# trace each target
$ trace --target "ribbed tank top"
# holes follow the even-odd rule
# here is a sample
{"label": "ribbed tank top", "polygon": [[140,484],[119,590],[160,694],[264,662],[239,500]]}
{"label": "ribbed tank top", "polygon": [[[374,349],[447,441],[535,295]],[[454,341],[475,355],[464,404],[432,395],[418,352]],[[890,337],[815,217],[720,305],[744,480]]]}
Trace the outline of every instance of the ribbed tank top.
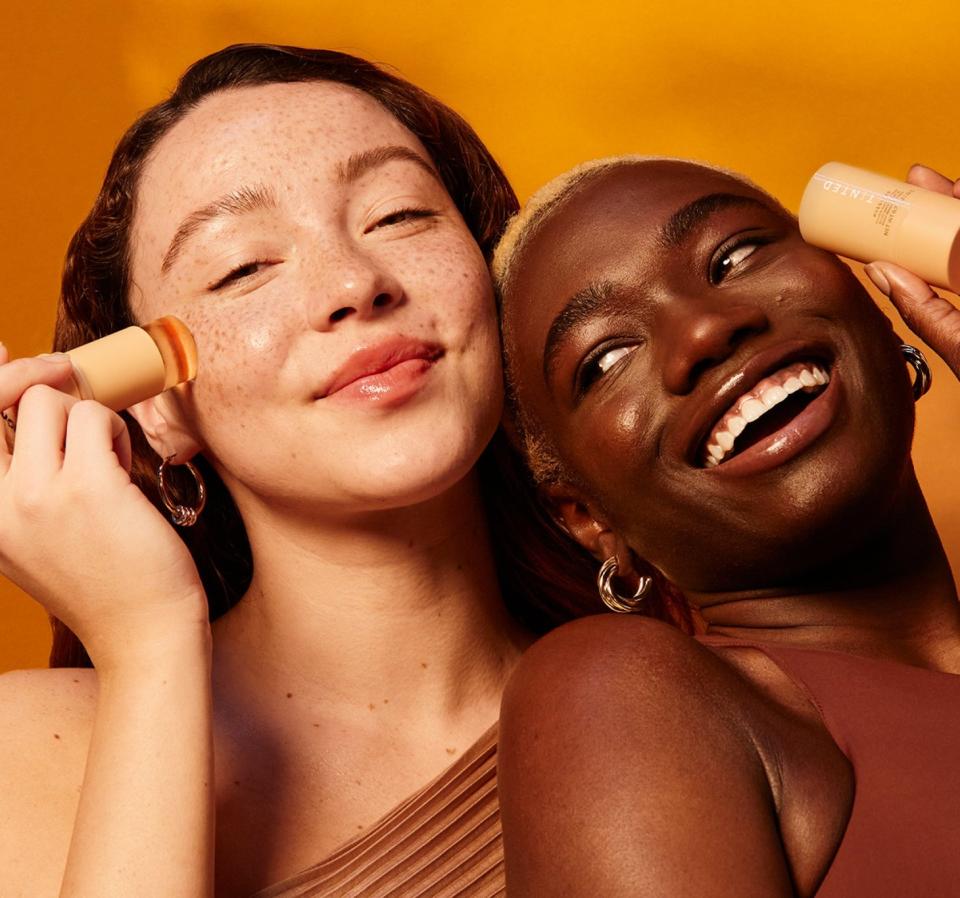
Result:
{"label": "ribbed tank top", "polygon": [[350,840],[321,862],[290,878],[257,892],[254,898],[411,898],[501,898],[505,895],[503,853],[496,779],[496,748],[498,728],[494,725],[446,771],[382,818],[363,834]]}
{"label": "ribbed tank top", "polygon": [[741,645],[761,650],[811,699],[837,746],[852,763],[856,792],[846,831],[815,898],[957,898],[960,894],[960,676],[889,661],[872,659],[832,651],[792,648],[714,637],[698,637],[701,642],[714,648]]}

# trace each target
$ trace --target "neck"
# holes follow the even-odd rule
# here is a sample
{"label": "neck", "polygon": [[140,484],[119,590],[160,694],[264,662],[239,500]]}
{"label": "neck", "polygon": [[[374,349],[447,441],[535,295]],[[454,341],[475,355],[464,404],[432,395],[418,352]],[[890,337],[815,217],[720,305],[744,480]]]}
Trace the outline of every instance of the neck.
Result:
{"label": "neck", "polygon": [[502,687],[529,638],[508,616],[499,593],[475,476],[471,476],[440,496],[418,506],[356,516],[320,519],[281,515],[247,497],[240,501],[254,557],[254,579],[244,599],[215,624],[215,641],[225,682],[245,684],[244,692],[262,696],[269,706],[297,701],[303,711],[389,727],[396,721],[428,728],[490,724],[496,719]]}
{"label": "neck", "polygon": [[912,476],[902,498],[884,526],[846,555],[809,574],[797,583],[743,592],[689,594],[692,603],[698,607],[709,632],[743,639],[823,648],[894,660],[960,673],[960,608],[948,561],[917,483]]}

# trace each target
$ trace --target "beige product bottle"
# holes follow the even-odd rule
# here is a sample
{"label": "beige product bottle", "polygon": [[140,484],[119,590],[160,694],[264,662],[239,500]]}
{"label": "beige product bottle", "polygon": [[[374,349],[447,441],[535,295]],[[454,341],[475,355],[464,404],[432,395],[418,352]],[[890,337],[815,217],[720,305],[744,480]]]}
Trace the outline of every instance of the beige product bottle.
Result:
{"label": "beige product bottle", "polygon": [[116,411],[120,411],[195,377],[197,365],[197,352],[192,334],[178,317],[167,316],[141,326],[132,326],[68,351],[73,367],[73,390],[66,390],[79,398],[96,400]]}
{"label": "beige product bottle", "polygon": [[802,236],[809,243],[862,262],[889,261],[910,270],[931,284],[960,292],[960,200],[881,175],[837,162],[830,162],[821,167],[813,176],[806,187],[800,204],[799,221]]}

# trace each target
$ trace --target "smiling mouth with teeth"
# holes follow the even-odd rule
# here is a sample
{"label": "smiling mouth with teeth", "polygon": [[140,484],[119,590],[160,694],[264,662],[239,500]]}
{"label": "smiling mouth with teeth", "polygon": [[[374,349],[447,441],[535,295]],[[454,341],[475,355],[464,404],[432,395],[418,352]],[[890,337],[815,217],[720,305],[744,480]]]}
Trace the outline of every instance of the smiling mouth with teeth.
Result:
{"label": "smiling mouth with teeth", "polygon": [[707,437],[701,460],[704,467],[715,467],[782,427],[802,410],[817,395],[824,390],[830,379],[828,371],[816,362],[800,362],[789,365],[766,377],[737,399],[718,421]]}

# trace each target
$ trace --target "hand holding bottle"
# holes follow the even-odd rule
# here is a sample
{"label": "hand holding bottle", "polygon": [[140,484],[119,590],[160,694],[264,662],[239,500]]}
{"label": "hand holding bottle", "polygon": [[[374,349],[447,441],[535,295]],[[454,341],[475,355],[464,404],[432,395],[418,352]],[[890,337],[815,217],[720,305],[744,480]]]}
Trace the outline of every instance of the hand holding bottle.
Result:
{"label": "hand holding bottle", "polygon": [[[960,377],[960,311],[922,279],[908,270],[889,262],[874,262],[866,266],[865,272],[871,280],[892,302],[909,328],[944,359],[956,376]],[[913,165],[907,178],[911,184],[960,199],[960,180],[954,181],[931,169],[921,165]]]}
{"label": "hand holding bottle", "polygon": [[56,388],[65,386],[71,377],[71,365],[65,358],[49,357],[7,361],[7,351],[0,347],[0,409],[18,408],[15,446],[0,445],[0,570],[78,634],[98,668],[141,662],[153,651],[162,652],[167,641],[178,641],[184,633],[208,627],[204,593],[192,557],[171,526],[130,480],[130,438],[122,418],[95,401],[79,401]]}

